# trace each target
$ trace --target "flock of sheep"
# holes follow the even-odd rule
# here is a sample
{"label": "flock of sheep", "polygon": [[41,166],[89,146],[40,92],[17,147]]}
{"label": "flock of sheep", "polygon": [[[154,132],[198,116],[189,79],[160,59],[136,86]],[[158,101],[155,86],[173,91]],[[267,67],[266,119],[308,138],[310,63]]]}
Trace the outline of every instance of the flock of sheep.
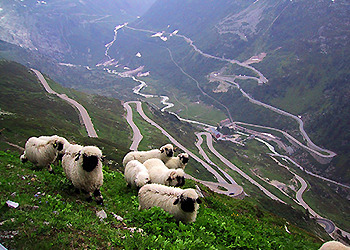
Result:
{"label": "flock of sheep", "polygon": [[[152,207],[159,207],[172,214],[177,221],[187,222],[195,222],[199,205],[201,201],[195,189],[184,189],[179,188],[185,184],[184,170],[189,158],[188,153],[181,153],[175,158],[173,145],[167,144],[158,149],[154,149],[149,151],[133,151],[126,154],[123,160],[123,165],[125,168],[124,175],[128,186],[132,188],[138,188],[139,205],[139,209],[148,209]],[[94,196],[97,204],[103,204],[103,198],[99,189],[103,184],[103,178],[102,165],[103,159],[101,150],[95,146],[83,146],[69,143],[65,138],[55,135],[51,136],[30,137],[26,143],[24,152],[20,157],[22,162],[29,161],[39,167],[47,168],[50,173],[54,173],[51,164],[56,163],[61,159],[64,172],[67,178],[73,183],[74,187],[88,193],[87,201],[92,201],[92,193]],[[338,249],[350,249],[341,243],[336,241],[330,241],[321,246],[321,250]]]}
{"label": "flock of sheep", "polygon": [[[148,209],[155,206],[160,207],[174,216],[176,220],[184,222],[195,222],[198,209],[201,202],[197,193],[194,189],[181,189],[185,182],[185,174],[184,170],[189,158],[188,153],[181,153],[174,158],[174,149],[172,144],[167,144],[158,149],[146,151],[133,151],[126,154],[123,160],[124,172],[125,179],[129,187],[139,189],[139,209]],[[103,198],[101,194],[100,189],[103,184],[103,178],[102,165],[103,159],[101,150],[95,146],[83,146],[76,144],[72,144],[62,137],[54,135],[50,136],[31,137],[26,141],[24,153],[20,157],[22,162],[29,161],[39,167],[47,168],[50,173],[54,173],[51,164],[57,163],[61,159],[64,172],[66,176],[72,183],[76,189],[81,190],[88,193],[87,201],[92,201],[93,194],[97,204],[103,204]]]}

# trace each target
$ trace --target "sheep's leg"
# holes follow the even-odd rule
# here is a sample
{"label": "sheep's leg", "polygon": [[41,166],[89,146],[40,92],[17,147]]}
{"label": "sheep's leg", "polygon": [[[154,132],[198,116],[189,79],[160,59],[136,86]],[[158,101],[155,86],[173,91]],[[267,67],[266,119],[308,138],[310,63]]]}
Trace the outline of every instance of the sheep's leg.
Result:
{"label": "sheep's leg", "polygon": [[25,153],[23,153],[20,157],[21,162],[24,163],[28,161],[28,160]]}
{"label": "sheep's leg", "polygon": [[103,198],[101,193],[99,189],[96,189],[93,194],[94,194],[96,201],[97,204],[99,205],[103,205]]}
{"label": "sheep's leg", "polygon": [[88,195],[86,199],[86,201],[90,203],[90,201],[91,203],[93,199],[92,196],[91,192],[87,192],[87,191],[83,189],[81,190],[84,194],[88,194]]}

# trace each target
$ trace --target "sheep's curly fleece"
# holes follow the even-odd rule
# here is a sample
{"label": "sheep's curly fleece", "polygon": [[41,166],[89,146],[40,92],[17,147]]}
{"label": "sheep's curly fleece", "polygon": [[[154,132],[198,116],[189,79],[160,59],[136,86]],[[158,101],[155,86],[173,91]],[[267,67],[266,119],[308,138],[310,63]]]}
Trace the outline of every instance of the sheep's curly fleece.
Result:
{"label": "sheep's curly fleece", "polygon": [[340,242],[336,241],[330,241],[325,243],[321,246],[320,250],[350,250],[350,247],[346,246]]}
{"label": "sheep's curly fleece", "polygon": [[[84,147],[80,145],[72,145],[67,149],[62,161],[62,166],[67,178],[73,183],[74,187],[85,191],[89,193],[90,197],[92,192],[98,191],[98,195],[94,196],[101,196],[100,198],[96,197],[96,199],[102,200],[102,196],[100,195],[99,190],[103,183],[102,161],[101,163],[102,153],[100,149],[94,146],[86,146]],[[90,172],[85,171],[83,168],[83,155],[90,157],[91,156],[97,156],[98,160],[96,167]]]}
{"label": "sheep's curly fleece", "polygon": [[185,169],[186,166],[188,162],[189,157],[187,153],[181,153],[176,156],[177,157],[171,157],[167,162],[166,160],[165,165],[170,169],[176,169],[178,168]]}
{"label": "sheep's curly fleece", "polygon": [[165,185],[170,186],[182,186],[184,183],[184,173],[183,169],[168,169],[164,163],[164,162],[159,159],[153,158],[155,159],[150,159],[144,162],[144,165],[147,169],[152,183],[156,183]]}
{"label": "sheep's curly fleece", "polygon": [[50,171],[52,171],[51,164],[51,163],[55,162],[56,159],[58,154],[58,143],[57,138],[53,138],[49,137],[40,139],[36,137],[32,137],[27,140],[27,141],[25,145],[25,149],[23,154],[22,154],[20,158],[22,162],[28,160],[37,166],[42,167],[46,167]]}
{"label": "sheep's curly fleece", "polygon": [[[154,149],[147,151],[133,151],[126,154],[123,160],[123,166],[125,167],[128,162],[132,160],[137,160],[141,163],[143,163],[147,160],[149,159],[156,158],[160,159],[164,162],[168,161],[172,156],[173,152],[173,145],[171,144],[167,144],[158,149]],[[170,151],[171,155],[167,155]]]}
{"label": "sheep's curly fleece", "polygon": [[124,175],[125,178],[127,183],[132,187],[137,187],[139,188],[147,184],[150,180],[149,174],[147,169],[143,164],[136,160],[132,160],[127,163],[127,164],[125,168]]}
{"label": "sheep's curly fleece", "polygon": [[148,184],[140,188],[138,195],[139,199],[139,210],[144,209],[148,209],[152,207],[160,207],[174,216],[176,220],[184,222],[184,223],[193,222],[196,220],[197,214],[199,207],[198,202],[194,203],[194,212],[186,212],[181,209],[181,203],[174,204],[175,201],[182,195],[187,198],[190,198],[194,200],[198,200],[198,195],[194,189],[183,189],[156,184]]}

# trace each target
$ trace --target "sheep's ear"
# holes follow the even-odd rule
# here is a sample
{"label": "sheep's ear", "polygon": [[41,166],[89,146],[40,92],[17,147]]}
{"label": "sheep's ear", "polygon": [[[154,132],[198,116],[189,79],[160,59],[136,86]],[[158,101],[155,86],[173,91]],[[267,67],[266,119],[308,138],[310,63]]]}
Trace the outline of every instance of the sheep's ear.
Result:
{"label": "sheep's ear", "polygon": [[106,157],[107,156],[102,156],[101,158],[101,162],[104,162]]}
{"label": "sheep's ear", "polygon": [[201,204],[202,202],[200,198],[197,198],[196,201],[198,204]]}
{"label": "sheep's ear", "polygon": [[164,148],[162,148],[160,150],[162,154],[164,152]]}
{"label": "sheep's ear", "polygon": [[173,180],[177,177],[175,177],[176,173],[176,171],[172,171],[170,174],[169,179]]}
{"label": "sheep's ear", "polygon": [[79,151],[76,156],[75,161],[78,161],[80,157],[81,153]]}
{"label": "sheep's ear", "polygon": [[178,198],[174,201],[173,205],[177,205],[179,202],[179,198]]}

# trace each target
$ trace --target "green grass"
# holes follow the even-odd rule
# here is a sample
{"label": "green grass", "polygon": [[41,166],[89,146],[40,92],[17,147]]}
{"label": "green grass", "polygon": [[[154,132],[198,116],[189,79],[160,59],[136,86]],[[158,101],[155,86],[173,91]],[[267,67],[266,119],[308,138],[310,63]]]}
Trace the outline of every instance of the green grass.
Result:
{"label": "green grass", "polygon": [[[85,196],[74,192],[72,186],[65,177],[60,166],[55,167],[56,174],[52,175],[45,170],[35,169],[31,163],[21,164],[17,153],[0,151],[0,172],[5,174],[0,175],[0,219],[2,223],[0,227],[1,234],[15,235],[11,238],[2,238],[1,243],[8,248],[21,248],[40,249],[57,248],[87,248],[154,249],[196,249],[200,248],[221,249],[233,248],[252,249],[317,249],[321,244],[318,238],[292,225],[288,226],[292,234],[287,234],[284,228],[286,221],[267,212],[247,201],[235,200],[225,196],[216,194],[201,186],[204,196],[196,222],[192,224],[177,224],[172,217],[161,209],[157,208],[138,212],[138,205],[137,192],[127,188],[122,174],[104,167],[104,184],[101,191],[105,201],[104,206],[99,206],[94,202],[88,203],[84,201]],[[6,200],[18,202],[20,206],[16,209],[7,207]],[[106,213],[108,218],[101,220],[96,216],[96,212],[103,209]],[[129,232],[132,227],[142,228],[142,232]],[[188,181],[185,187],[194,187],[194,182]],[[112,214],[120,216],[125,220],[119,221]]]}

